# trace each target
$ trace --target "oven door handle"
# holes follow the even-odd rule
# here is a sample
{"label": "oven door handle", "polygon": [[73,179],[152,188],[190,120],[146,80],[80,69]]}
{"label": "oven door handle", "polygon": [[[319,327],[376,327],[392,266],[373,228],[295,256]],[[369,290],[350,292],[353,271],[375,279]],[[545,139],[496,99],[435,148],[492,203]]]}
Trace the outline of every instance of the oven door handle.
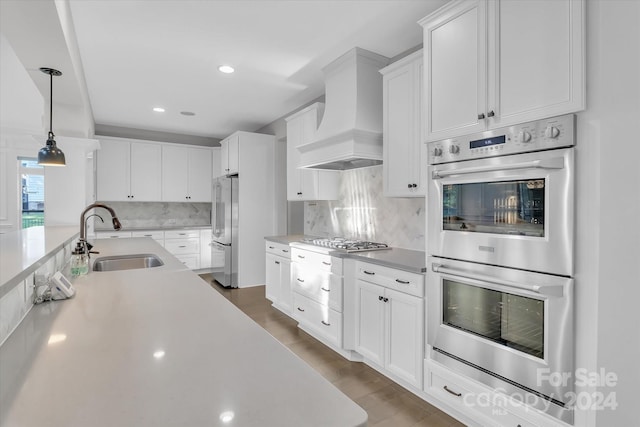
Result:
{"label": "oven door handle", "polygon": [[447,267],[445,265],[437,263],[432,263],[432,271],[436,273],[441,273],[459,277],[487,282],[521,290],[530,291],[538,294],[551,296],[562,297],[564,293],[564,287],[561,285],[526,285],[516,282],[501,279],[491,276],[480,274],[472,273]]}
{"label": "oven door handle", "polygon": [[463,168],[448,170],[432,170],[432,178],[437,179],[444,178],[449,176],[467,174],[501,171],[525,169],[564,169],[564,157],[554,157],[556,158],[532,160],[534,161],[502,165],[495,165]]}

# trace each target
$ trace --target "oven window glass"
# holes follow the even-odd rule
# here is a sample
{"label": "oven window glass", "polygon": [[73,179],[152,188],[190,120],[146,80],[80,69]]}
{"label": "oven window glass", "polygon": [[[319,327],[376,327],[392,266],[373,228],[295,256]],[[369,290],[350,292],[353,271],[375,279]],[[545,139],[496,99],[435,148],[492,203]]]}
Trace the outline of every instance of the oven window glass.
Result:
{"label": "oven window glass", "polygon": [[443,186],[443,230],[449,230],[498,234],[509,234],[540,237],[545,237],[545,178],[536,179],[479,183],[451,184]]}
{"label": "oven window glass", "polygon": [[536,299],[493,290],[443,279],[443,324],[475,334],[495,342],[539,358],[544,358],[544,301]]}

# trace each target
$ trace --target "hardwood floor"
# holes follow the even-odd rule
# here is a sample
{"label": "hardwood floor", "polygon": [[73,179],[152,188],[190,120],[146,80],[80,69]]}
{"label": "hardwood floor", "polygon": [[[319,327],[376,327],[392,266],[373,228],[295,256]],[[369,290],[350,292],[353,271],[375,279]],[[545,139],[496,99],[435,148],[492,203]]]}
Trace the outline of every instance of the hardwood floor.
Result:
{"label": "hardwood floor", "polygon": [[406,390],[389,379],[363,363],[350,362],[297,327],[296,322],[273,307],[265,297],[265,286],[237,289],[225,289],[215,282],[210,275],[204,274],[203,279],[266,330],[279,341],[290,349],[344,393],[366,410],[369,415],[369,427],[456,427],[464,425]]}

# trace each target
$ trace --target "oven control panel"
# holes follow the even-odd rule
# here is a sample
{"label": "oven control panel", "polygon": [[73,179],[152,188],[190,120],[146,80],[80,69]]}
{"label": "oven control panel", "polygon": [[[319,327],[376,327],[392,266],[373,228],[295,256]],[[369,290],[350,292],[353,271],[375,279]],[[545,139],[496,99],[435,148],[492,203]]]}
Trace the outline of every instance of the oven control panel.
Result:
{"label": "oven control panel", "polygon": [[522,153],[574,146],[575,142],[575,114],[565,115],[511,126],[428,143],[428,164],[437,164]]}

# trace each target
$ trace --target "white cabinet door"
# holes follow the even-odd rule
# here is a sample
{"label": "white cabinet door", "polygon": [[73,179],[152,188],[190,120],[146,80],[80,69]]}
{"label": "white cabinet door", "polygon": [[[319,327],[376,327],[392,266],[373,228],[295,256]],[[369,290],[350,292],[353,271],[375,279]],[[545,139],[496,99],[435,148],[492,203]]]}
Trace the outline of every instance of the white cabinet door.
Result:
{"label": "white cabinet door", "polygon": [[189,148],[188,155],[189,165],[187,170],[188,176],[188,201],[193,202],[211,202],[212,182],[211,176],[212,174],[212,154],[210,149]]}
{"label": "white cabinet door", "polygon": [[418,51],[381,70],[383,77],[383,103],[384,155],[383,168],[385,197],[420,197],[425,195],[421,170],[422,116],[422,73],[423,65],[422,51]]}
{"label": "white cabinet door", "polygon": [[316,103],[300,111],[286,119],[287,123],[287,200],[334,200],[338,198],[338,193],[340,172],[332,171],[322,171],[307,169],[298,169],[300,161],[300,154],[297,147],[312,140],[319,124],[319,118],[324,110],[324,104]]}
{"label": "white cabinet door", "polygon": [[428,96],[426,108],[426,131],[429,140],[436,140],[483,130],[485,126],[484,120],[478,118],[478,114],[486,109],[486,16],[484,0],[476,0],[460,3],[455,3],[453,7],[446,4],[437,15],[424,25],[425,76],[426,92]]}
{"label": "white cabinet door", "polygon": [[162,146],[158,144],[151,144],[132,142],[130,148],[130,201],[160,201],[162,196],[161,192],[162,170]]}
{"label": "white cabinet door", "polygon": [[162,163],[163,167],[162,180],[162,200],[170,202],[211,202],[211,167],[212,155],[210,150],[206,148],[195,148],[167,145],[162,147]]}
{"label": "white cabinet door", "polygon": [[280,259],[280,291],[279,300],[280,306],[283,311],[287,313],[291,313],[293,301],[291,300],[293,299],[291,285],[291,261],[288,259]]}
{"label": "white cabinet door", "polygon": [[265,278],[265,297],[274,303],[280,302],[281,292],[281,257],[268,253],[267,252],[265,260],[266,261]]}
{"label": "white cabinet door", "polygon": [[582,1],[568,0],[541,1],[536,0],[489,2],[488,19],[489,54],[488,73],[488,109],[496,112],[490,127],[506,126],[584,109],[584,49],[582,32],[584,16],[584,5]]}
{"label": "white cabinet door", "polygon": [[212,267],[212,230],[209,228],[200,230],[200,269],[208,269]]}
{"label": "white cabinet door", "polygon": [[381,366],[384,366],[384,328],[385,306],[383,299],[384,288],[380,286],[358,280],[356,282],[356,306],[357,310],[356,315],[357,328],[356,339],[356,351],[368,359]]}
{"label": "white cabinet door", "polygon": [[470,0],[449,3],[420,22],[424,27],[426,104],[426,140],[437,140],[583,110],[585,106],[585,77],[584,0],[568,0],[546,1],[541,0],[505,1]]}
{"label": "white cabinet door", "polygon": [[130,201],[130,144],[128,141],[110,140],[101,140],[101,149],[97,151],[96,181],[97,189],[96,199],[102,201]]}
{"label": "white cabinet door", "polygon": [[423,323],[424,299],[385,288],[386,306],[386,314],[387,322],[385,366],[389,371],[418,388],[422,388],[422,366],[424,358],[423,345],[424,327]]}
{"label": "white cabinet door", "polygon": [[234,134],[222,141],[221,142],[221,175],[233,175],[239,173],[239,153],[240,135]]}
{"label": "white cabinet door", "polygon": [[162,147],[162,201],[173,202],[183,202],[188,201],[187,197],[188,193],[188,177],[187,173],[188,167],[188,152],[186,148],[169,145]]}

